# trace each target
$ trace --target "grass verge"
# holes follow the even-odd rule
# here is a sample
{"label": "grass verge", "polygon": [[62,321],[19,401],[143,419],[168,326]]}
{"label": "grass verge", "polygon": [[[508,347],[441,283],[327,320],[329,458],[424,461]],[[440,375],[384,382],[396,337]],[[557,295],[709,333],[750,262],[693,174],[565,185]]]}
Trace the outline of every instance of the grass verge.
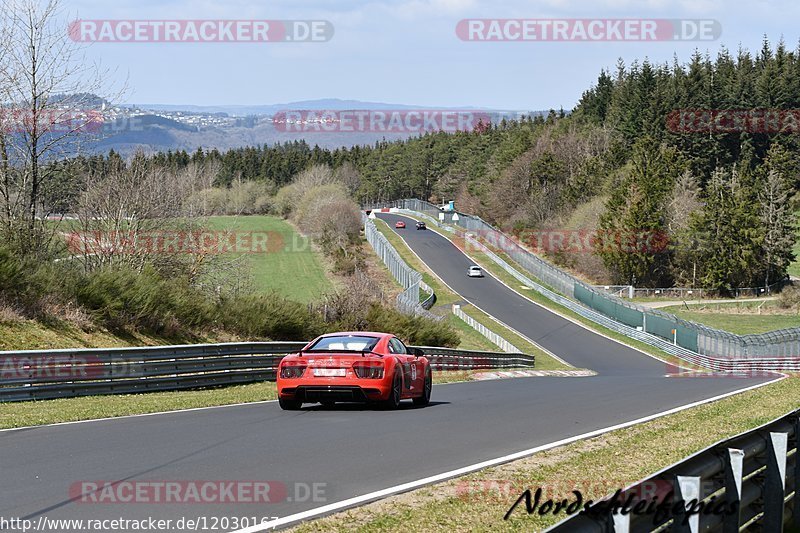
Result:
{"label": "grass verge", "polygon": [[492,352],[500,349],[468,324],[451,313],[444,315],[444,319],[457,329],[461,341],[458,347],[459,349]]}
{"label": "grass verge", "polygon": [[572,498],[571,489],[581,490],[585,498],[597,499],[655,472],[723,439],[763,424],[795,409],[800,405],[800,390],[795,379],[785,379],[780,382],[642,424],[535,454],[531,457],[403,494],[293,528],[296,533],[360,531],[364,532],[405,531],[451,532],[456,531],[540,531],[560,520],[563,516],[526,515],[523,505],[517,508],[507,522],[502,517],[524,489],[542,487],[544,492],[555,499]]}
{"label": "grass verge", "polygon": [[286,221],[274,216],[254,215],[250,216],[211,216],[205,221],[210,230],[262,233],[266,233],[268,251],[263,253],[230,253],[231,258],[247,262],[254,286],[257,291],[266,293],[276,291],[290,299],[306,303],[317,300],[322,293],[331,292],[333,286],[323,266],[324,260],[321,254],[314,249],[310,239],[301,235]]}
{"label": "grass verge", "polygon": [[763,333],[779,329],[800,327],[800,314],[788,312],[779,312],[776,305],[767,305],[773,302],[766,302],[762,308],[764,314],[758,314],[758,305],[751,303],[713,304],[688,305],[689,309],[684,306],[671,306],[660,309],[684,319],[704,324],[711,327],[742,335]]}
{"label": "grass verge", "polygon": [[77,348],[119,347],[212,342],[223,342],[237,340],[233,338],[221,338],[199,337],[184,338],[178,337],[169,338],[130,332],[113,332],[100,328],[94,327],[88,331],[82,329],[66,321],[44,323],[34,320],[18,318],[11,321],[0,322],[0,350],[37,350]]}

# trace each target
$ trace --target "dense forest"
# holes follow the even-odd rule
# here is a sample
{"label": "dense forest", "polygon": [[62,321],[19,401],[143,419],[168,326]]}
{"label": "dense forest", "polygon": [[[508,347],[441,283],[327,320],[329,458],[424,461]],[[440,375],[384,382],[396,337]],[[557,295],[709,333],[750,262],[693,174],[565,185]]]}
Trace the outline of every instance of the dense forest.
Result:
{"label": "dense forest", "polygon": [[[623,235],[649,231],[668,237],[668,245],[657,250],[599,246],[589,259],[546,249],[551,258],[590,278],[646,286],[690,285],[723,290],[746,286],[762,286],[783,278],[793,257],[795,194],[800,184],[799,124],[791,124],[792,113],[785,113],[777,125],[754,119],[740,127],[702,125],[700,110],[728,110],[763,117],[764,110],[800,110],[800,51],[765,42],[760,52],[720,50],[715,57],[697,52],[687,62],[618,64],[615,71],[602,71],[571,112],[551,111],[549,115],[479,125],[472,132],[430,133],[406,140],[327,150],[300,141],[274,146],[250,147],[227,151],[168,152],[151,155],[154,164],[174,169],[213,164],[216,171],[214,187],[225,188],[238,181],[257,181],[276,191],[303,170],[316,165],[353,168],[358,176],[352,191],[361,202],[416,197],[438,202],[455,198],[459,210],[478,215],[509,231],[539,230],[579,224],[582,229]],[[68,210],[72,191],[79,192],[82,175],[103,174],[124,163],[116,153],[107,156],[81,157],[58,163],[62,177],[52,195],[52,211]],[[686,124],[685,117],[698,119]]]}

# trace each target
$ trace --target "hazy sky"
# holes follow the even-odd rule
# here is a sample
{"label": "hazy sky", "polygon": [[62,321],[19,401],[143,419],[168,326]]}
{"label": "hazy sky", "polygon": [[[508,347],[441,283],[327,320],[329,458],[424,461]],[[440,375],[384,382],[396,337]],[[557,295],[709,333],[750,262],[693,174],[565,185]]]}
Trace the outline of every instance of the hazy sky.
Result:
{"label": "hazy sky", "polygon": [[[267,104],[319,98],[339,98],[446,107],[473,106],[509,109],[571,108],[603,68],[613,68],[620,57],[627,62],[646,57],[655,62],[672,61],[673,55],[685,62],[696,48],[715,54],[723,45],[734,51],[741,46],[757,51],[765,34],[774,43],[782,37],[794,49],[799,39],[800,4],[795,0],[643,0],[538,0],[372,0],[64,0],[66,19],[141,20],[211,19],[328,20],[336,31],[330,42],[282,43],[94,43],[87,47],[87,56],[116,71],[114,81],[128,79],[127,102],[177,104]],[[722,24],[722,36],[715,42],[468,42],[458,39],[455,29],[459,19],[624,18],[714,19]]]}

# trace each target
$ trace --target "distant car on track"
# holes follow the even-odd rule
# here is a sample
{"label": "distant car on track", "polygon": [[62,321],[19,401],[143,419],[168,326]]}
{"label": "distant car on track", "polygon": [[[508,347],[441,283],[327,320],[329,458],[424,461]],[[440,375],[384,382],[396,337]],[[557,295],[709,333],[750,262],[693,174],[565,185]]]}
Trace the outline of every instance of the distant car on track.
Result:
{"label": "distant car on track", "polygon": [[478,266],[473,265],[469,267],[468,272],[468,276],[471,277],[484,277],[484,275],[481,268]]}
{"label": "distant car on track", "polygon": [[343,332],[323,335],[310,342],[298,353],[285,356],[279,364],[277,386],[280,407],[285,410],[296,410],[301,408],[303,403],[319,403],[329,407],[338,402],[356,402],[381,404],[390,409],[397,408],[403,399],[412,399],[415,405],[422,406],[429,404],[432,387],[432,373],[430,364],[419,349],[407,347],[393,334],[369,332]]}
{"label": "distant car on track", "polygon": [[416,224],[416,229],[419,230],[427,230],[426,223],[422,221],[418,221]]}
{"label": "distant car on track", "polygon": [[406,228],[406,225],[404,221],[397,221],[395,224],[395,228],[398,229],[402,229]]}

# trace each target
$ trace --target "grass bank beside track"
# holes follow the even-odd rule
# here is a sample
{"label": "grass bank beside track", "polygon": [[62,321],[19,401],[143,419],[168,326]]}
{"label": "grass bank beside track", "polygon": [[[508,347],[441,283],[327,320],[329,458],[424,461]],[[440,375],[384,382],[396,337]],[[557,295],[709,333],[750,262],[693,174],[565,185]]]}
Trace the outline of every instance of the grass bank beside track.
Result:
{"label": "grass bank beside track", "polygon": [[[259,382],[250,384],[195,390],[164,392],[150,392],[138,394],[108,395],[33,401],[0,403],[0,429],[4,429],[49,424],[175,411],[195,408],[212,407],[275,400],[277,396],[276,382]],[[434,371],[434,384],[442,384],[467,381],[475,374],[486,370],[476,371]]]}
{"label": "grass bank beside track", "polygon": [[585,498],[596,500],[612,493],[723,439],[754,428],[800,407],[800,390],[794,377],[779,382],[641,424],[538,453],[527,458],[389,498],[292,528],[295,533],[360,531],[365,532],[402,531],[424,531],[448,533],[454,531],[540,531],[566,517],[549,515],[526,515],[524,503],[518,507],[507,522],[502,518],[523,490],[542,487],[544,492],[555,499],[573,498],[571,490],[581,490]]}
{"label": "grass bank beside track", "polygon": [[779,329],[800,327],[800,313],[780,309],[775,302],[746,302],[742,301],[720,304],[693,304],[676,306],[664,307],[659,310],[673,314],[681,318],[740,335],[765,333]]}
{"label": "grass bank beside track", "polygon": [[[455,303],[463,303],[461,297],[455,293],[438,278],[429,269],[397,234],[383,220],[375,219],[376,226],[398,252],[404,261],[415,270],[421,273],[425,282],[433,289],[437,297],[437,306],[446,307],[442,316],[457,328],[462,336],[462,343],[458,348],[482,350],[499,351],[497,347],[459,318],[452,314],[450,307]],[[536,357],[536,368],[542,370],[557,370],[573,368],[553,358],[537,346],[495,320],[479,309],[471,305],[462,305],[462,310],[471,317],[510,342],[522,352]]]}
{"label": "grass bank beside track", "polygon": [[[318,299],[319,295],[332,291],[334,286],[325,267],[326,261],[322,253],[315,247],[310,238],[302,235],[287,221],[280,217],[269,215],[221,215],[200,218],[202,226],[194,229],[205,231],[241,233],[265,237],[266,251],[255,249],[248,253],[242,252],[226,251],[220,254],[229,263],[240,262],[246,265],[246,271],[251,277],[252,288],[257,292],[264,293],[275,291],[289,299],[307,303]],[[64,220],[57,223],[60,232],[79,231],[80,227],[77,220]],[[162,230],[168,234],[170,230]],[[287,283],[287,279],[293,282]]]}
{"label": "grass bank beside track", "polygon": [[[467,305],[461,308],[463,312],[480,323],[496,332],[518,349],[527,354],[532,354],[536,356],[535,366],[537,370],[560,370],[575,369],[571,365],[565,364],[542,351],[539,347],[532,344],[520,335],[496,322],[487,314],[475,306]],[[497,352],[497,346],[492,349]]]}
{"label": "grass bank beside track", "polygon": [[269,251],[264,253],[230,253],[231,258],[238,258],[247,262],[254,287],[259,292],[267,293],[275,291],[290,299],[306,303],[318,299],[320,295],[333,290],[333,286],[323,266],[325,261],[320,252],[316,251],[310,239],[301,235],[286,221],[278,217],[261,215],[249,216],[212,216],[205,221],[208,229],[222,231],[260,233],[267,233]]}
{"label": "grass bank beside track", "polygon": [[76,348],[120,347],[161,345],[187,343],[224,342],[230,339],[190,338],[166,338],[138,333],[125,333],[113,332],[100,328],[96,328],[86,331],[66,321],[56,322],[44,324],[35,320],[17,317],[5,322],[0,322],[0,350],[38,350]]}

